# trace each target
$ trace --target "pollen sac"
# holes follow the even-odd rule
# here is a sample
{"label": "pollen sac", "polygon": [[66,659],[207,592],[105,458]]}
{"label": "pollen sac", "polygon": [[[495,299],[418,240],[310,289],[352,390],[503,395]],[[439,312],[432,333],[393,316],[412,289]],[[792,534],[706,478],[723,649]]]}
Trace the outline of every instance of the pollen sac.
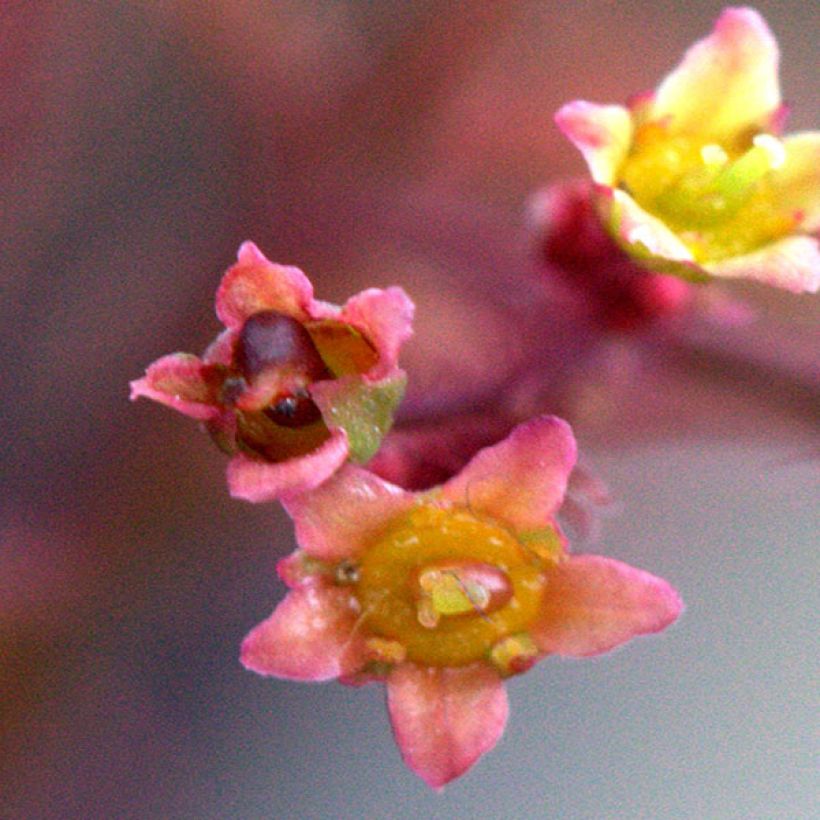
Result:
{"label": "pollen sac", "polygon": [[328,371],[309,333],[299,321],[291,317],[272,310],[255,313],[246,320],[240,332],[234,351],[234,365],[250,383],[264,372],[272,368],[286,368],[301,375],[306,383],[327,377]]}
{"label": "pollen sac", "polygon": [[503,676],[510,676],[524,673],[537,662],[539,653],[537,648],[530,635],[524,632],[510,635],[501,640],[492,647],[489,658]]}
{"label": "pollen sac", "polygon": [[279,397],[276,402],[264,410],[265,414],[278,425],[291,428],[303,427],[317,421],[321,418],[321,413],[318,407],[310,398],[306,390],[300,388],[289,394]]}

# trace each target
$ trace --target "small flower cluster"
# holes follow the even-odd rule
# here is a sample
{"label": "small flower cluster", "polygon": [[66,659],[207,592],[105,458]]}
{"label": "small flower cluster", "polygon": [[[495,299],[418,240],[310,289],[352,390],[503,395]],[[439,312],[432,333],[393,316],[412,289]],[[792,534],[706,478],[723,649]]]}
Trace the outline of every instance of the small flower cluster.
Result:
{"label": "small flower cluster", "polygon": [[[381,476],[411,476],[412,448],[437,450],[430,463],[447,464],[447,435],[409,436],[366,469],[390,429],[407,380],[398,365],[400,347],[410,336],[414,305],[400,288],[366,290],[339,307],[315,300],[310,282],[299,269],[270,263],[252,243],[244,243],[216,293],[216,311],[225,328],[201,357],[179,353],[160,358],[132,386],[132,398],[146,396],[198,420],[220,448],[229,453],[228,484],[233,496],[255,502],[279,499],[294,523],[298,549],[279,563],[279,575],[290,591],[270,616],[250,632],[241,647],[242,664],[260,674],[305,681],[384,682],[395,737],[407,765],[435,789],[460,776],[499,741],[508,715],[504,679],[524,672],[548,655],[586,657],[607,651],[637,636],[660,631],[675,621],[683,608],[679,596],[664,580],[606,557],[573,554],[557,519],[576,463],[576,442],[567,422],[542,414],[520,424],[504,438],[476,435],[477,446],[435,486],[413,491]],[[594,314],[607,326],[625,328],[684,309],[691,300],[688,280],[746,275],[794,290],[818,289],[818,134],[778,138],[783,118],[776,78],[777,48],[762,19],[749,9],[728,9],[709,38],[695,45],[654,94],[638,97],[628,108],[573,102],[559,111],[558,124],[582,150],[593,180],[556,185],[540,198],[538,208],[544,261],[587,294]]]}

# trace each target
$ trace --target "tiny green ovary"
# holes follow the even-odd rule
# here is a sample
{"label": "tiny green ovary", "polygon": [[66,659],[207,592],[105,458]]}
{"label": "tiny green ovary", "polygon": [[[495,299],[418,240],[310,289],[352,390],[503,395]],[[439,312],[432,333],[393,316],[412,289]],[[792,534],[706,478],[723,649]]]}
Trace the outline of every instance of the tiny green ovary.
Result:
{"label": "tiny green ovary", "polygon": [[[407,649],[407,660],[433,666],[461,666],[487,656],[493,645],[510,634],[526,631],[537,615],[544,585],[543,567],[531,552],[522,547],[511,533],[499,525],[482,520],[465,511],[446,510],[430,506],[421,506],[391,524],[379,539],[360,558],[358,581],[354,588],[362,609],[367,633],[399,642]],[[425,567],[448,561],[467,561],[491,565],[505,573],[514,593],[504,605],[487,613],[477,607],[454,614],[444,614],[433,625],[423,625],[419,617],[418,577]]]}

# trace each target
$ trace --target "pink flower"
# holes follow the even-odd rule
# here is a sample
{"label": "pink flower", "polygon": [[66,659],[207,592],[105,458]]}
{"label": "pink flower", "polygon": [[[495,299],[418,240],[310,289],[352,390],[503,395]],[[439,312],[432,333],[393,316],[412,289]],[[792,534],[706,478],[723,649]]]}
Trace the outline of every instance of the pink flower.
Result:
{"label": "pink flower", "polygon": [[779,138],[785,115],[778,82],[778,47],[764,20],[751,8],[726,8],[711,34],[691,47],[678,67],[651,93],[636,97],[628,107],[575,101],[563,106],[556,115],[556,123],[583,154],[594,182],[598,208],[607,229],[626,251],[648,268],[689,278],[718,277],[755,279],[796,292],[817,290],[820,285],[820,249],[816,235],[820,226],[820,132],[812,131]]}
{"label": "pink flower", "polygon": [[554,274],[575,293],[595,322],[604,328],[616,330],[632,330],[667,316],[671,316],[685,311],[692,301],[692,286],[679,278],[651,273],[625,253],[605,230],[595,209],[592,185],[586,180],[572,180],[554,184],[539,194],[532,203],[532,217],[535,224],[541,259],[550,274]]}
{"label": "pink flower", "polygon": [[265,675],[308,681],[340,680],[350,683],[385,680],[389,713],[397,742],[407,765],[435,789],[464,773],[500,739],[508,710],[503,678],[523,672],[548,653],[580,658],[605,652],[637,635],[660,631],[676,619],[682,603],[665,581],[606,557],[570,555],[555,521],[577,453],[570,426],[555,417],[539,417],[517,427],[503,442],[479,451],[461,472],[438,488],[422,493],[408,492],[350,464],[312,493],[285,495],[283,502],[294,521],[299,549],[280,563],[279,574],[292,589],[270,617],[250,632],[242,645],[241,662],[249,669]]}
{"label": "pink flower", "polygon": [[216,314],[226,327],[201,357],[180,353],[164,356],[149,366],[144,377],[131,383],[131,399],[144,395],[199,420],[221,448],[233,455],[227,474],[231,495],[255,502],[273,500],[288,491],[312,489],[324,481],[348,459],[365,463],[377,450],[403,394],[407,376],[397,365],[399,349],[411,334],[413,304],[401,288],[368,289],[349,299],[342,308],[313,299],[313,286],[300,269],[269,262],[253,243],[245,242],[238,251],[238,262],[226,272],[216,294]]}

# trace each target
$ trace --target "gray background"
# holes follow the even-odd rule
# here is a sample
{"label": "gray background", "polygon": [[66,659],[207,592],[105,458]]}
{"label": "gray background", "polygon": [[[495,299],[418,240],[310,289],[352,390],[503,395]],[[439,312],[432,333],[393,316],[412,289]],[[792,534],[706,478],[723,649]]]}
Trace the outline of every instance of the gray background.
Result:
{"label": "gray background", "polygon": [[[527,196],[551,180],[582,172],[581,160],[550,123],[553,111],[570,98],[616,101],[655,84],[693,40],[707,33],[721,8],[715,3],[629,2],[226,2],[5,2],[2,7],[0,202],[2,207],[2,498],[0,502],[0,816],[12,818],[334,818],[338,817],[799,818],[812,816],[817,796],[816,500],[818,483],[817,301],[740,284],[731,290],[760,311],[756,326],[619,339],[591,334],[552,298],[534,267],[522,216]],[[587,459],[618,499],[596,542],[576,549],[604,552],[665,577],[679,588],[689,608],[672,630],[596,660],[549,661],[510,683],[511,721],[497,749],[439,796],[404,769],[391,737],[380,690],[262,680],[238,667],[238,642],[284,595],[273,566],[294,547],[290,525],[276,505],[250,506],[227,498],[221,457],[190,422],[147,402],[128,405],[126,383],[155,358],[174,349],[200,351],[218,329],[211,300],[221,274],[245,238],[253,238],[271,258],[305,268],[323,299],[340,300],[364,286],[402,283],[418,302],[417,336],[405,353],[416,409],[484,405],[508,391],[507,374],[521,369],[543,393],[539,407],[571,416]],[[784,52],[782,78],[794,130],[817,125],[817,11],[803,2],[760,2]]]}

